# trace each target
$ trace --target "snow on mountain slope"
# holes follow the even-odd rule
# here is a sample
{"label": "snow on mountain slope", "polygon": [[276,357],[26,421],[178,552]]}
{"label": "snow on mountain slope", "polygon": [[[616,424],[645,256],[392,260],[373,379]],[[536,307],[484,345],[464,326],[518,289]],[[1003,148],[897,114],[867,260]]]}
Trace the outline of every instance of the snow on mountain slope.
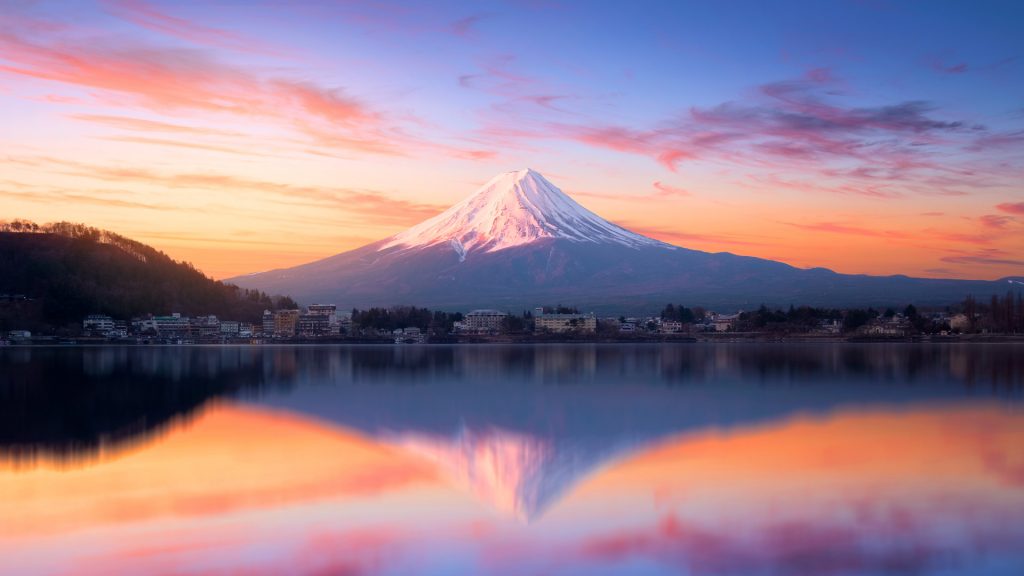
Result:
{"label": "snow on mountain slope", "polygon": [[400,248],[416,248],[448,243],[462,261],[472,252],[490,252],[531,243],[539,239],[560,238],[576,242],[611,243],[637,248],[651,246],[669,249],[676,247],[629,231],[605,220],[583,207],[535,171],[525,169],[498,175],[471,196],[442,213],[384,241],[379,249]]}

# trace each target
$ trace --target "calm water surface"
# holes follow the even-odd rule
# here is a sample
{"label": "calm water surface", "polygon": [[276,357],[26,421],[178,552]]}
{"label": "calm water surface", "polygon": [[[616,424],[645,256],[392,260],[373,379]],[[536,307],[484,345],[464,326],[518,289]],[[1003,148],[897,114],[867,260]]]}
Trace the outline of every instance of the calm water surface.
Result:
{"label": "calm water surface", "polygon": [[1018,575],[1024,574],[1024,345],[587,345],[511,346],[0,348],[0,574],[347,575],[471,574]]}

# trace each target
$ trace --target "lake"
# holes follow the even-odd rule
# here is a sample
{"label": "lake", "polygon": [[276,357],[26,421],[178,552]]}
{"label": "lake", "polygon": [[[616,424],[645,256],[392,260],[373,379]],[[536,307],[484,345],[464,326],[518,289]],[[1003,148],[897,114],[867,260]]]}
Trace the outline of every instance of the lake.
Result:
{"label": "lake", "polygon": [[476,574],[1014,575],[1024,574],[1024,344],[762,344],[365,346],[0,347],[0,574],[346,575]]}

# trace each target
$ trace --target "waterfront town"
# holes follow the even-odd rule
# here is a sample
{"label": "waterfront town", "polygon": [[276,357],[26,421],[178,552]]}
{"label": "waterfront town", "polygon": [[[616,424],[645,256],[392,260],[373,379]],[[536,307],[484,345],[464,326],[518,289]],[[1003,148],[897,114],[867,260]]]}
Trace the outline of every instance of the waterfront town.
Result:
{"label": "waterfront town", "polygon": [[102,314],[88,314],[79,327],[56,334],[35,334],[29,330],[15,329],[0,335],[1,345],[69,343],[169,344],[366,342],[423,343],[549,341],[674,341],[766,339],[854,340],[953,339],[975,336],[1024,334],[1024,307],[1020,293],[981,304],[972,298],[941,310],[917,310],[912,304],[901,310],[796,308],[771,310],[763,305],[755,310],[726,313],[669,304],[659,314],[640,317],[604,316],[563,306],[534,308],[518,314],[494,309],[478,309],[463,313],[450,313],[409,306],[342,311],[334,304],[311,304],[303,308],[266,310],[258,323],[205,315],[191,317],[178,313],[121,319]]}

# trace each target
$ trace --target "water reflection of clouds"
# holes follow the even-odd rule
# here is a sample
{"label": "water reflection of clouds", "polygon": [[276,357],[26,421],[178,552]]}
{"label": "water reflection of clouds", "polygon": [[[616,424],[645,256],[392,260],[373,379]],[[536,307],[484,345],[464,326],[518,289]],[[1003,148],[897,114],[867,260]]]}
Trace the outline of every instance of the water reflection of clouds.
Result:
{"label": "water reflection of clouds", "polygon": [[[90,574],[173,572],[177,574],[410,574],[628,573],[633,574],[1018,574],[1024,566],[1024,489],[1007,479],[1002,465],[1020,461],[1024,416],[987,401],[969,406],[922,407],[906,410],[841,411],[827,416],[690,434],[641,448],[575,485],[541,517],[528,525],[496,516],[487,505],[471,505],[481,493],[452,491],[437,458],[421,459],[407,443],[382,444],[342,428],[331,428],[286,414],[228,406],[208,411],[190,428],[178,429],[149,450],[90,468],[61,472],[38,470],[0,478],[0,494],[23,494],[18,500],[1,499],[4,517],[18,520],[0,529],[0,555],[14,568],[51,567],[43,572]],[[504,464],[531,463],[513,455]]]}

